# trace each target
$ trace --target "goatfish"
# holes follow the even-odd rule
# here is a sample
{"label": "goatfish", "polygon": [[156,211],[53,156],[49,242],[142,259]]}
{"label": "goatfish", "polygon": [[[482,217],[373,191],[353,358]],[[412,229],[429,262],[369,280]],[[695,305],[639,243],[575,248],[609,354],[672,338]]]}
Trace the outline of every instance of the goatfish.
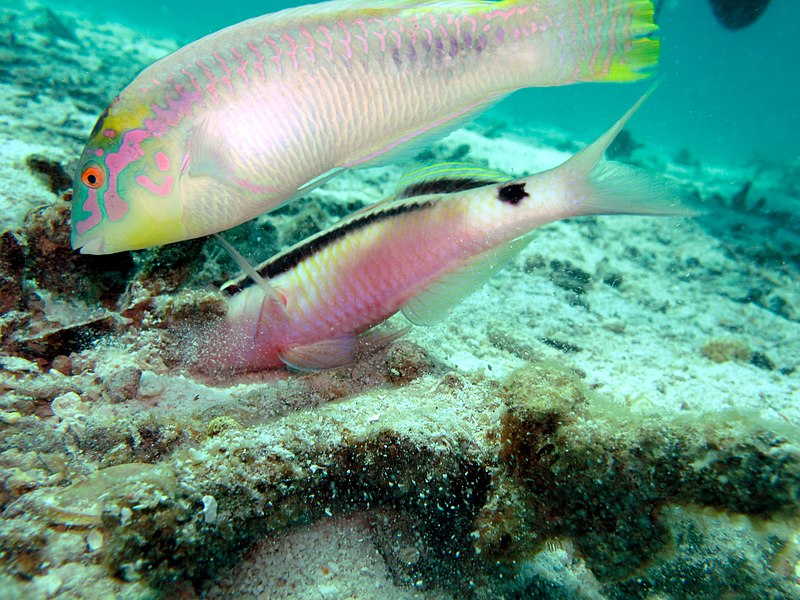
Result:
{"label": "goatfish", "polygon": [[77,166],[73,187],[71,244],[85,254],[104,254],[144,248],[198,237],[228,229],[308,192],[345,169],[386,163],[457,126],[518,88],[598,81],[628,82],[645,77],[657,61],[659,48],[651,0],[397,0],[337,0],[290,9],[245,21],[191,43],[145,69],[111,103],[97,121]]}
{"label": "goatfish", "polygon": [[301,371],[328,369],[353,362],[360,348],[379,346],[394,338],[395,332],[377,333],[372,329],[400,310],[414,324],[432,324],[443,318],[459,299],[479,286],[529,244],[533,231],[548,223],[577,216],[620,213],[633,214],[687,216],[695,213],[680,203],[674,184],[641,171],[603,158],[603,153],[645,97],[606,133],[557,168],[517,180],[502,173],[465,164],[446,164],[423,168],[401,179],[396,195],[345,218],[333,226],[301,242],[256,267],[243,266],[257,284],[246,287],[242,277],[225,286],[232,293],[227,302],[227,315],[195,336],[198,340],[191,353],[197,366],[207,372],[252,371],[288,366]]}

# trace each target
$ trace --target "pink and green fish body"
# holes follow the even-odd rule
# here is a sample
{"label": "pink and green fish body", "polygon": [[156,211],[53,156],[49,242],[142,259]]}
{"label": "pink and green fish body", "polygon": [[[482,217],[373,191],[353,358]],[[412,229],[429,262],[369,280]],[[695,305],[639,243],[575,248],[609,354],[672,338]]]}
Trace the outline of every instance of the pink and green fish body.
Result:
{"label": "pink and green fish body", "polygon": [[588,214],[621,213],[687,215],[671,185],[632,168],[603,160],[601,156],[636,106],[605,135],[559,167],[527,178],[512,181],[507,176],[475,167],[452,165],[430,167],[409,178],[398,196],[367,208],[265,262],[257,272],[268,280],[236,292],[230,299],[226,317],[200,335],[196,363],[206,370],[259,370],[287,365],[300,370],[327,369],[353,361],[365,333],[400,310],[415,324],[429,324],[445,316],[456,300],[479,285],[529,243],[531,231],[553,221]]}
{"label": "pink and green fish body", "polygon": [[510,92],[523,87],[560,85],[586,81],[630,81],[644,77],[657,61],[659,42],[649,37],[655,30],[651,0],[461,0],[419,1],[339,0],[287,10],[246,21],[194,42],[148,67],[115,99],[99,119],[78,165],[74,184],[72,245],[85,253],[100,254],[147,247],[202,236],[235,226],[317,186],[343,169],[387,161],[403,149],[455,127]]}

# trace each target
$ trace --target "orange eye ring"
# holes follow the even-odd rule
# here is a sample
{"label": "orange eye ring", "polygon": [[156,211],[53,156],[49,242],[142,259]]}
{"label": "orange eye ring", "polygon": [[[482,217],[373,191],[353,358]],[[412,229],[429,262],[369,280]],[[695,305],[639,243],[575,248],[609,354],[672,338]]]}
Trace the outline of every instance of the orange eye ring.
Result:
{"label": "orange eye ring", "polygon": [[98,165],[90,165],[85,168],[81,175],[81,180],[83,184],[92,189],[98,189],[105,183],[105,173]]}

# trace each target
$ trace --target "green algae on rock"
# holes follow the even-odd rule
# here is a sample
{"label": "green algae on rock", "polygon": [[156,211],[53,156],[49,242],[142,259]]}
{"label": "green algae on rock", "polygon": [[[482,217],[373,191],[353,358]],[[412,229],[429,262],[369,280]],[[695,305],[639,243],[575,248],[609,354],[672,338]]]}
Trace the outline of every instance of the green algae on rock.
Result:
{"label": "green algae on rock", "polygon": [[527,552],[539,539],[570,538],[600,581],[629,578],[670,547],[670,535],[660,515],[669,506],[693,505],[764,520],[797,519],[800,515],[800,454],[786,431],[771,431],[757,420],[749,425],[744,416],[730,415],[728,422],[718,417],[693,422],[652,416],[632,418],[587,391],[576,378],[537,364],[514,374],[504,387],[512,402],[503,416],[499,462],[506,467],[500,476],[510,484],[505,496],[514,505],[515,532],[495,531],[492,511],[481,515],[479,530],[482,550],[506,559],[515,555],[516,547]]}

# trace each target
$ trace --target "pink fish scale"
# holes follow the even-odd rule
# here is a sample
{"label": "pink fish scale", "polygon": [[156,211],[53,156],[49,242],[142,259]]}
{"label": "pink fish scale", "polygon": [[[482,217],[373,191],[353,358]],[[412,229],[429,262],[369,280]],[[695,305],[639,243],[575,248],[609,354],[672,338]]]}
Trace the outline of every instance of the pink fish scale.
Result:
{"label": "pink fish scale", "polygon": [[294,68],[296,71],[298,67],[298,63],[297,54],[298,46],[296,41],[294,37],[287,32],[284,33],[280,39],[288,43],[289,47],[286,54],[290,56]]}
{"label": "pink fish scale", "polygon": [[[632,28],[632,22],[634,17],[634,13],[633,9],[630,9],[627,14],[626,17],[625,31],[627,33],[631,32]],[[632,36],[628,35],[625,42],[624,47],[627,52],[632,48]]]}
{"label": "pink fish scale", "polygon": [[248,64],[246,60],[243,56],[235,47],[231,47],[230,50],[231,54],[236,58],[240,66],[237,70],[237,72],[242,80],[246,86],[249,86],[249,78],[246,71]]}
{"label": "pink fish scale", "polygon": [[223,57],[222,57],[217,51],[213,52],[213,56],[224,72],[224,76],[219,79],[228,89],[228,90],[232,96],[234,93],[231,77],[232,72],[229,66]]}
{"label": "pink fish scale", "polygon": [[194,89],[196,93],[193,99],[194,102],[202,106],[205,106],[205,103],[203,99],[203,89],[200,85],[195,76],[184,68],[180,69],[180,73],[184,75],[189,81]]}
{"label": "pink fish scale", "polygon": [[325,42],[320,41],[320,45],[327,49],[328,53],[328,60],[332,60],[333,56],[333,37],[331,32],[328,28],[323,25],[319,25],[316,30],[324,34],[326,38]]}
{"label": "pink fish scale", "polygon": [[344,37],[339,39],[339,41],[343,46],[345,50],[345,57],[349,65],[352,57],[352,50],[351,45],[352,37],[347,24],[341,20],[337,22],[337,26],[341,29],[344,34]]}
{"label": "pink fish scale", "polygon": [[603,65],[603,71],[608,72],[611,68],[613,58],[614,50],[616,46],[616,30],[621,10],[621,5],[617,4],[613,13],[608,43],[608,49]]}
{"label": "pink fish scale", "polygon": [[219,97],[217,91],[217,79],[209,67],[201,60],[198,60],[194,62],[202,71],[206,78],[207,82],[205,86],[206,91],[210,94],[214,104],[219,104]]}
{"label": "pink fish scale", "polygon": [[369,32],[366,24],[363,19],[359,18],[353,23],[360,28],[363,33],[363,35],[356,33],[355,32],[354,37],[362,43],[362,47],[365,54],[369,53]]}
{"label": "pink fish scale", "polygon": [[304,36],[308,43],[304,48],[309,56],[309,60],[313,63],[315,63],[315,55],[314,51],[316,46],[314,39],[312,35],[305,27],[301,27],[300,32]]}
{"label": "pink fish scale", "polygon": [[477,33],[478,27],[477,19],[475,17],[468,15],[462,16],[462,22],[466,24],[468,23],[471,27],[473,34]]}
{"label": "pink fish scale", "polygon": [[380,48],[381,52],[386,52],[386,37],[387,29],[385,23],[380,19],[374,18],[370,18],[368,22],[371,23],[376,23],[381,29],[381,31],[373,31],[372,33],[377,37],[380,42]]}
{"label": "pink fish scale", "polygon": [[262,80],[266,80],[266,75],[264,69],[263,63],[265,57],[259,50],[255,43],[250,41],[246,44],[255,57],[256,59],[254,66],[256,70],[260,76]]}
{"label": "pink fish scale", "polygon": [[278,72],[280,75],[283,71],[282,62],[281,64],[282,51],[277,43],[272,38],[270,35],[266,35],[264,42],[262,42],[265,46],[269,46],[273,51],[273,55],[271,59],[275,64]]}

